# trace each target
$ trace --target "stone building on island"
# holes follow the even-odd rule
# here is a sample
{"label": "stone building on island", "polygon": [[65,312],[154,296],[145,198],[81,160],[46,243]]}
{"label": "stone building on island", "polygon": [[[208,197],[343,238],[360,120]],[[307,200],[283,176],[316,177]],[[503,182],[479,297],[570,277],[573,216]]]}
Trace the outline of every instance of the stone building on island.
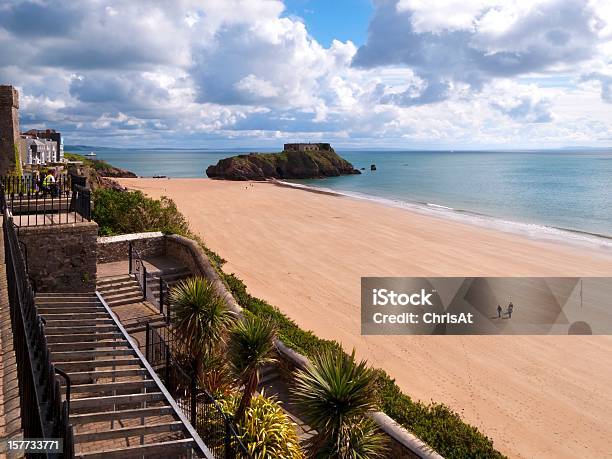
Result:
{"label": "stone building on island", "polygon": [[307,151],[331,151],[332,149],[330,143],[288,143],[284,145],[283,151],[300,151],[302,152]]}

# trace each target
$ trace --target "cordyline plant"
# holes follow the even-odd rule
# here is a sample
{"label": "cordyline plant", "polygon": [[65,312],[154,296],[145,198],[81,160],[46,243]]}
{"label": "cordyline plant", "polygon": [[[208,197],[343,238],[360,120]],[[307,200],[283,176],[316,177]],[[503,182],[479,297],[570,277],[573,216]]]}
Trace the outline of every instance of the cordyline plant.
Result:
{"label": "cordyline plant", "polygon": [[204,366],[226,341],[227,331],[234,321],[234,316],[223,299],[218,295],[210,282],[200,277],[193,277],[180,282],[171,290],[170,301],[174,308],[175,314],[173,325],[173,330],[179,352],[189,357],[200,382],[205,381]]}
{"label": "cordyline plant", "polygon": [[365,361],[356,362],[354,349],[351,355],[330,350],[315,355],[307,369],[296,371],[294,399],[305,417],[306,422],[319,432],[308,441],[307,448],[310,456],[318,458],[359,459],[384,457],[385,440],[367,414],[376,409],[376,397],[375,393],[376,375],[367,365]]}
{"label": "cordyline plant", "polygon": [[259,370],[266,365],[275,362],[275,354],[274,341],[276,337],[276,329],[271,321],[265,321],[255,316],[249,314],[236,323],[230,331],[228,353],[232,371],[244,391],[239,405],[234,416],[235,422],[240,422],[259,384]]}

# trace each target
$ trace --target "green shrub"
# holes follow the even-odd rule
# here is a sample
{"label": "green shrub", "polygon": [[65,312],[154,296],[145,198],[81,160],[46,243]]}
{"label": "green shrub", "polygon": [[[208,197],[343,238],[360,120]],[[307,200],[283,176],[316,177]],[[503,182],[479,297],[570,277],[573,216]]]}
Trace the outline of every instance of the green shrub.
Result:
{"label": "green shrub", "polygon": [[81,161],[85,165],[91,167],[97,171],[110,170],[114,167],[109,163],[103,160],[97,159],[91,159],[79,154],[66,152],[64,154],[64,158],[71,161]]}
{"label": "green shrub", "polygon": [[[243,443],[254,459],[265,458],[275,458],[300,459],[304,457],[300,449],[296,426],[282,409],[280,403],[273,398],[261,394],[254,397],[238,425],[239,434]],[[233,417],[240,401],[239,393],[220,401],[224,412]]]}
{"label": "green shrub", "polygon": [[99,235],[111,235],[155,231],[160,231],[166,234],[189,234],[189,227],[185,218],[178,210],[175,204],[171,199],[164,197],[158,200],[147,197],[141,191],[129,192],[124,192],[111,189],[100,188],[94,191],[94,200],[93,219],[99,224]]}
{"label": "green shrub", "polygon": [[23,175],[22,164],[21,157],[18,144],[14,144],[13,147],[14,152],[15,164],[14,175],[18,177],[22,177]]}

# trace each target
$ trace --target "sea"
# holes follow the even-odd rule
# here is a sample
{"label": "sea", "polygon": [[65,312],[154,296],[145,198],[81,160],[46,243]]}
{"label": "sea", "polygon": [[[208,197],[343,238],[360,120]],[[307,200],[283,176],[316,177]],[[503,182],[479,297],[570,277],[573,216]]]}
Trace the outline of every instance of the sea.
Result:
{"label": "sea", "polygon": [[[461,220],[469,220],[483,225],[554,237],[566,237],[598,241],[605,246],[612,245],[612,150],[499,151],[346,151],[338,149],[339,154],[361,170],[362,174],[322,179],[290,181],[296,186],[321,189],[427,213],[439,214]],[[126,149],[95,149],[98,159],[103,159],[118,167],[130,170],[140,176],[164,175],[170,177],[206,177],[205,169],[219,160],[245,151]],[[91,151],[91,147],[67,148],[65,150],[83,153]]]}

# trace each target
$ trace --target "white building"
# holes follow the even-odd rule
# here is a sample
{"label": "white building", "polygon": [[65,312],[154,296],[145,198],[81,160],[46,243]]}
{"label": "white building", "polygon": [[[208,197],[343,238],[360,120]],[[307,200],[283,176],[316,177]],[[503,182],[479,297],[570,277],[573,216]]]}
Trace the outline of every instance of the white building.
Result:
{"label": "white building", "polygon": [[24,137],[25,153],[24,163],[27,165],[33,164],[38,165],[57,162],[57,142],[51,140],[38,138]]}

